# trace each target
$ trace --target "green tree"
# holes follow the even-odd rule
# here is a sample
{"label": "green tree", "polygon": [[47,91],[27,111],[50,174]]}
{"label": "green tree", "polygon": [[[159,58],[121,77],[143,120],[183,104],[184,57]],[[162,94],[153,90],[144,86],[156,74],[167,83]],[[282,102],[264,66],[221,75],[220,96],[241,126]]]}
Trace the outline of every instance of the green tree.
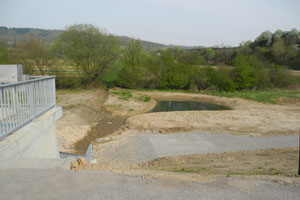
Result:
{"label": "green tree", "polygon": [[123,68],[120,73],[118,83],[119,81],[119,85],[129,88],[140,88],[144,87],[144,83],[147,77],[144,76],[146,72],[146,69],[144,65],[145,65],[146,53],[143,48],[141,41],[139,40],[130,39],[129,41],[128,39],[126,46],[122,55],[121,63],[123,64]]}
{"label": "green tree", "polygon": [[25,40],[24,44],[24,48],[27,60],[27,65],[30,64],[34,67],[37,67],[41,75],[44,75],[46,70],[50,68],[53,63],[54,59],[51,53],[50,47],[46,46],[46,44],[40,40],[35,39],[37,38],[30,37],[29,39]]}
{"label": "green tree", "polygon": [[97,28],[92,25],[88,24],[79,24],[77,25],[73,25],[68,27],[66,31],[62,32],[59,36],[56,41],[56,50],[61,53],[71,61],[76,68],[80,75],[84,78],[85,82],[89,83],[94,81],[100,78],[100,77],[106,69],[112,66],[117,59],[119,55],[120,49],[120,43],[119,39],[114,36],[106,34],[102,32]]}
{"label": "green tree", "polygon": [[186,64],[178,63],[174,63],[171,68],[170,67],[167,73],[166,73],[164,78],[166,85],[167,88],[176,89],[189,89],[190,87],[190,78],[191,72],[190,74],[191,68],[191,66]]}
{"label": "green tree", "polygon": [[204,55],[208,63],[212,63],[214,58],[215,58],[216,54],[216,53],[213,49],[209,48],[208,47],[205,51],[205,54]]}
{"label": "green tree", "polygon": [[271,48],[272,56],[273,54],[275,60],[280,63],[284,63],[286,54],[286,46],[283,38],[277,38],[273,44],[272,49]]}
{"label": "green tree", "polygon": [[259,46],[264,47],[270,47],[272,44],[272,39],[273,37],[272,32],[268,31],[264,31],[266,32],[263,32],[260,36],[255,39],[254,43]]}
{"label": "green tree", "polygon": [[283,36],[284,39],[287,46],[296,45],[300,39],[299,36],[297,29],[293,29],[290,31],[286,32]]}
{"label": "green tree", "polygon": [[286,87],[294,83],[295,79],[296,78],[291,75],[290,71],[283,67],[279,65],[274,65],[270,70],[271,77],[271,81],[273,85],[273,86],[278,87]]}
{"label": "green tree", "polygon": [[232,78],[232,71],[228,69],[223,69],[223,68],[218,71],[218,78],[216,84],[217,87],[219,91],[232,92],[236,90],[236,86]]}
{"label": "green tree", "polygon": [[9,64],[9,52],[6,42],[0,39],[0,64]]}
{"label": "green tree", "polygon": [[182,63],[192,65],[198,65],[203,64],[205,63],[205,59],[202,55],[201,57],[198,51],[188,50],[186,50],[182,52],[180,56],[176,56],[179,58],[175,60],[177,60]]}
{"label": "green tree", "polygon": [[235,67],[233,73],[234,71],[234,78],[235,84],[237,89],[250,89],[258,86],[260,84],[258,84],[261,79],[260,75],[263,70],[261,62],[258,59],[255,55],[244,55],[240,54],[234,58],[233,63]]}
{"label": "green tree", "polygon": [[273,42],[274,42],[279,38],[281,38],[284,33],[282,30],[279,29],[275,31],[273,35]]}

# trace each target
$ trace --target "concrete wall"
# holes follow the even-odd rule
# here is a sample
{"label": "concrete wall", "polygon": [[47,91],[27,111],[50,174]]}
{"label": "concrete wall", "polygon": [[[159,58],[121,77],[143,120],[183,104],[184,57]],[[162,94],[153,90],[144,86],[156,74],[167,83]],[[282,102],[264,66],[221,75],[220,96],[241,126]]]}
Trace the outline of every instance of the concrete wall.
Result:
{"label": "concrete wall", "polygon": [[55,107],[42,115],[38,118],[33,121],[12,134],[0,142],[0,160],[28,159],[44,159],[59,158],[59,151],[57,142],[56,133],[55,123],[62,115],[62,109],[59,107]]}
{"label": "concrete wall", "polygon": [[0,65],[0,83],[9,83],[21,81],[23,80],[23,72],[22,65]]}

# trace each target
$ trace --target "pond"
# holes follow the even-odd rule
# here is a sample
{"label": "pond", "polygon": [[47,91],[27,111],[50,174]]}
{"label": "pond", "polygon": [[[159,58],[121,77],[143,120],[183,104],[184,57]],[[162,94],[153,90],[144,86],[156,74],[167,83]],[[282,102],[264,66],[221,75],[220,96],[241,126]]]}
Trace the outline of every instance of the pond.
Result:
{"label": "pond", "polygon": [[178,111],[182,111],[201,110],[231,110],[227,107],[215,104],[203,102],[195,101],[185,101],[167,100],[157,100],[157,105],[149,112],[163,112]]}

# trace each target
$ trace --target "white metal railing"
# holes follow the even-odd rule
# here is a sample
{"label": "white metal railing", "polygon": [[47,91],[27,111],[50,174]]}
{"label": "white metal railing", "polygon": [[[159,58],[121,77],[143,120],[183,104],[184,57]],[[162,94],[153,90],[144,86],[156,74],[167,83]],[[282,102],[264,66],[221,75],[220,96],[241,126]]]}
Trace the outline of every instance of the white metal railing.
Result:
{"label": "white metal railing", "polygon": [[33,77],[33,80],[17,82],[17,83],[6,84],[0,85],[0,140],[17,130],[30,122],[36,118],[50,109],[56,106],[55,78],[56,77],[50,76],[46,77]]}

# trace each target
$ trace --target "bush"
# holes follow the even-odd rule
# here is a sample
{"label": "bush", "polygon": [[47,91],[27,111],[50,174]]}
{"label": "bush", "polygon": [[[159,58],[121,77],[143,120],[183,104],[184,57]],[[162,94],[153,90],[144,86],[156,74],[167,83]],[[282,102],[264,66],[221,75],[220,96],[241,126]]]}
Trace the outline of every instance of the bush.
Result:
{"label": "bush", "polygon": [[288,70],[284,68],[279,65],[274,65],[274,67],[270,70],[270,74],[271,84],[272,82],[273,86],[283,88],[283,87],[287,87],[295,83],[295,79]]}
{"label": "bush", "polygon": [[133,71],[131,67],[126,66],[124,67],[123,67],[119,74],[119,75],[116,82],[118,86],[125,88],[129,88],[134,89],[141,88],[141,85],[139,83],[141,78],[144,78],[140,76],[136,76],[136,75]]}
{"label": "bush", "polygon": [[101,75],[101,80],[104,85],[108,88],[112,88],[116,86],[118,79],[118,74],[121,72],[122,68],[121,64],[120,62],[116,62],[115,65],[112,66],[108,68],[104,71],[103,75]]}
{"label": "bush", "polygon": [[183,64],[173,64],[173,66],[169,68],[165,74],[164,73],[163,78],[161,84],[166,89],[189,89],[190,85],[190,72],[191,66]]}
{"label": "bush", "polygon": [[268,77],[267,72],[266,74],[263,68],[262,69],[262,64],[255,55],[246,55],[240,54],[234,58],[233,63],[235,67],[234,71],[233,69],[234,75],[234,80],[236,87],[238,90],[249,89],[257,88],[260,86],[260,81],[263,81],[263,85],[262,83],[261,85],[263,88],[266,84],[267,86]]}
{"label": "bush", "polygon": [[81,86],[82,84],[81,79],[80,79],[77,77],[66,77],[58,76],[60,77],[56,77],[56,88],[59,89],[68,89],[77,88]]}
{"label": "bush", "polygon": [[229,92],[234,92],[236,90],[236,86],[232,78],[232,74],[230,70],[223,69],[219,71],[218,74],[219,77],[217,83],[217,87],[220,92],[222,91]]}

